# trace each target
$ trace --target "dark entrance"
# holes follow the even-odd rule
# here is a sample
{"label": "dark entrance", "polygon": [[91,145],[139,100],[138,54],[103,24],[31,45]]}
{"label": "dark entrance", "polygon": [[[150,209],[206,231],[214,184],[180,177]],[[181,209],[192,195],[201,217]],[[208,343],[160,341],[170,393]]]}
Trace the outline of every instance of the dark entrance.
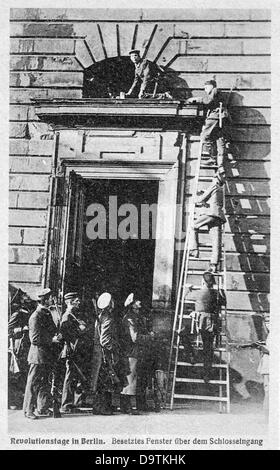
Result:
{"label": "dark entrance", "polygon": [[[148,239],[141,239],[141,204],[149,205],[157,203],[158,193],[158,181],[118,180],[107,180],[85,180],[85,215],[89,206],[93,204],[100,204],[106,211],[106,224],[102,226],[106,231],[106,237],[101,238],[91,239],[92,235],[88,236],[86,227],[94,215],[86,216],[84,234],[82,270],[82,283],[85,297],[91,296],[96,292],[108,291],[112,293],[117,303],[122,304],[128,294],[133,291],[139,295],[146,306],[150,306],[152,298],[153,278],[155,246],[155,240],[152,236],[152,217],[150,213],[150,219]],[[137,212],[138,231],[128,226],[131,237],[125,240],[121,237],[119,232],[114,232],[115,239],[109,238],[109,217],[115,218],[116,214],[109,213],[109,203],[113,198],[119,210],[125,204],[132,204]],[[118,224],[126,218],[123,213],[117,217]]]}

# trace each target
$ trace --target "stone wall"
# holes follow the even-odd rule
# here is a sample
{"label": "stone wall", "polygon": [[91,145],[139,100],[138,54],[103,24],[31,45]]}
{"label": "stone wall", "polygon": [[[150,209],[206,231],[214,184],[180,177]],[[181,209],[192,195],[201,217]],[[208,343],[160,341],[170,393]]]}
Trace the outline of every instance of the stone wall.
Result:
{"label": "stone wall", "polygon": [[[132,47],[139,48],[144,56],[172,70],[176,75],[179,88],[185,90],[186,95],[201,95],[204,80],[215,76],[220,87],[226,94],[235,84],[230,101],[233,120],[232,138],[237,148],[237,166],[229,166],[226,203],[229,220],[226,230],[229,310],[233,329],[251,312],[268,312],[269,273],[269,172],[270,150],[270,15],[268,10],[218,10],[141,10],[27,9],[11,9],[10,150],[10,282],[29,291],[41,283],[49,197],[49,185],[54,141],[47,125],[38,121],[32,102],[32,98],[82,98],[84,70],[96,62],[115,56],[126,56]],[[188,151],[186,197],[191,195],[199,143],[197,135],[192,135]]]}

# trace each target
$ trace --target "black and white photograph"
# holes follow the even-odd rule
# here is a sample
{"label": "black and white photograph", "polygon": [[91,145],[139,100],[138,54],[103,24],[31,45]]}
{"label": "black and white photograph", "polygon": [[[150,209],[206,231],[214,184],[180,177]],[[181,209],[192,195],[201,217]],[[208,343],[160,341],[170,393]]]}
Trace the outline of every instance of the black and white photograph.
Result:
{"label": "black and white photograph", "polygon": [[[9,155],[4,152],[9,174],[8,219],[8,277],[4,291],[2,338],[7,381],[5,407],[7,426],[1,440],[6,449],[100,449],[267,450],[279,445],[279,419],[278,385],[279,361],[271,369],[271,351],[279,336],[279,327],[270,315],[271,117],[271,44],[273,12],[269,2],[200,2],[133,2],[125,6],[125,2],[38,2],[11,2],[7,33],[9,69],[8,114],[3,120],[9,121]],[[272,316],[277,315],[277,282],[275,278],[276,309]]]}

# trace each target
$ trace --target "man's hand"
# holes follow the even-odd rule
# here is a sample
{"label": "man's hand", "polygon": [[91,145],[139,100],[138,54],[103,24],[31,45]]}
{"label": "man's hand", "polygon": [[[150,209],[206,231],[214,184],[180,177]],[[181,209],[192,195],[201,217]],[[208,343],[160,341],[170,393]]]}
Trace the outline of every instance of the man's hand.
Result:
{"label": "man's hand", "polygon": [[193,289],[193,285],[188,283],[185,285],[186,289],[186,293],[191,292]]}
{"label": "man's hand", "polygon": [[190,97],[192,98],[188,98],[186,102],[189,104],[194,103],[198,100],[194,97]]}

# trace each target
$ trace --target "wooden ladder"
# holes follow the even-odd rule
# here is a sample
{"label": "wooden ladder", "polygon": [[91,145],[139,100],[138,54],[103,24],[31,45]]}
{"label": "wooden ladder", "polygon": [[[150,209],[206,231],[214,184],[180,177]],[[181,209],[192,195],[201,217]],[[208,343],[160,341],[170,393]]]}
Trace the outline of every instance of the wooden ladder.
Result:
{"label": "wooden ladder", "polygon": [[[230,413],[229,364],[229,355],[226,332],[226,307],[222,307],[219,316],[221,326],[220,333],[216,339],[218,343],[214,348],[214,361],[212,365],[214,378],[206,384],[202,378],[203,366],[202,359],[197,363],[186,362],[180,358],[183,347],[180,343],[180,337],[177,333],[184,325],[185,319],[190,318],[188,314],[193,310],[195,301],[185,300],[188,278],[192,274],[203,274],[204,270],[200,271],[192,268],[190,264],[190,236],[196,213],[196,201],[198,188],[200,181],[209,181],[213,178],[206,178],[201,176],[201,170],[206,168],[216,170],[217,166],[209,167],[204,164],[202,150],[203,146],[201,141],[199,150],[199,154],[192,198],[189,213],[188,227],[184,247],[175,309],[168,369],[168,389],[167,398],[170,409],[188,407],[192,401],[218,402],[220,412]],[[216,280],[217,289],[226,292],[226,273],[225,224],[222,229],[222,255],[217,274],[213,273]],[[199,355],[203,350],[201,338],[198,334],[193,346]],[[204,258],[191,258],[191,264],[199,263],[210,260]],[[205,247],[211,249],[211,245],[199,243],[199,248]],[[223,188],[225,208],[225,184]]]}

